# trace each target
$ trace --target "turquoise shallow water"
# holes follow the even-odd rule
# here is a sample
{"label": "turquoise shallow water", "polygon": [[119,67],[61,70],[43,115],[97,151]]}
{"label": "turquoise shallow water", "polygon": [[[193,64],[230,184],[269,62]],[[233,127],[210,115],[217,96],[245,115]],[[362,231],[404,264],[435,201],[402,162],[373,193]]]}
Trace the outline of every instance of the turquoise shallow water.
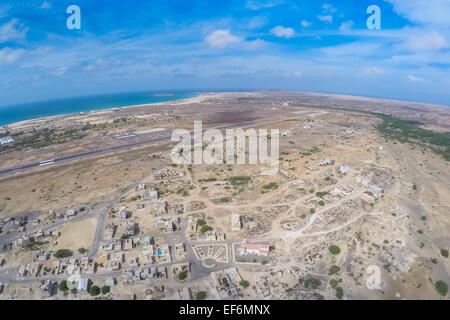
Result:
{"label": "turquoise shallow water", "polygon": [[159,92],[149,91],[144,92],[138,92],[89,96],[62,99],[9,106],[0,107],[0,126],[2,126],[20,121],[50,116],[98,110],[135,105],[163,102],[191,98],[196,96],[194,92],[180,91]]}

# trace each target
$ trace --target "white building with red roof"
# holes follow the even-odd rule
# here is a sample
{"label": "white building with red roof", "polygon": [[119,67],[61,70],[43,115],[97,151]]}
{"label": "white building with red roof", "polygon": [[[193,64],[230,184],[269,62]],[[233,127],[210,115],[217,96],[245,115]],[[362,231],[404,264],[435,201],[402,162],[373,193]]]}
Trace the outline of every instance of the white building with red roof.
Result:
{"label": "white building with red roof", "polygon": [[249,242],[245,240],[244,239],[241,245],[240,250],[241,255],[251,254],[264,256],[268,256],[269,252],[269,243],[268,241],[256,242]]}

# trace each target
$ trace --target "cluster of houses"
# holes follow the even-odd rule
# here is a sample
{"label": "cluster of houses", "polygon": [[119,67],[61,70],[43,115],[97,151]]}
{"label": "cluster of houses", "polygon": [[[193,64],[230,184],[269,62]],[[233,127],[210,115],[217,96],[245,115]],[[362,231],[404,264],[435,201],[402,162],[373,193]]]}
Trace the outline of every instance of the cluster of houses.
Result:
{"label": "cluster of houses", "polygon": [[156,181],[161,180],[176,178],[185,176],[185,174],[183,170],[175,169],[171,169],[165,168],[160,170],[156,170],[153,172],[153,176]]}
{"label": "cluster of houses", "polygon": [[123,270],[122,277],[123,275],[123,284],[127,285],[136,283],[136,282],[148,280],[167,279],[167,271],[165,267],[159,267],[157,268],[144,268],[135,270],[131,269]]}
{"label": "cluster of houses", "polygon": [[239,295],[238,291],[239,283],[242,279],[238,272],[236,268],[229,268],[211,273],[211,280],[218,294],[220,299],[236,299]]}
{"label": "cluster of houses", "polygon": [[4,219],[0,221],[0,234],[4,232],[7,233],[17,232],[21,232],[25,231],[26,226],[28,222],[28,218],[25,216],[21,216],[17,217],[9,217]]}
{"label": "cluster of houses", "polygon": [[156,228],[167,233],[172,232],[180,228],[180,219],[176,216],[169,216],[167,217],[159,217],[155,218],[156,222],[155,223]]}
{"label": "cluster of houses", "polygon": [[65,218],[65,217],[70,218],[71,218],[77,215],[77,212],[72,208],[68,208],[65,212],[63,211],[56,211],[52,209],[48,211],[47,218],[49,222],[52,222]]}
{"label": "cluster of houses", "polygon": [[53,260],[45,262],[42,266],[42,270],[40,274],[42,276],[59,275],[64,274],[69,276],[74,275],[82,275],[80,274],[89,275],[93,275],[96,271],[96,265],[94,261],[86,257],[80,258],[68,258],[57,260]]}
{"label": "cluster of houses", "polygon": [[2,145],[12,143],[14,142],[14,139],[10,136],[3,136],[5,137],[0,137],[0,145]]}
{"label": "cluster of houses", "polygon": [[335,161],[328,158],[324,158],[320,160],[319,163],[320,166],[329,166],[334,164],[335,162]]}

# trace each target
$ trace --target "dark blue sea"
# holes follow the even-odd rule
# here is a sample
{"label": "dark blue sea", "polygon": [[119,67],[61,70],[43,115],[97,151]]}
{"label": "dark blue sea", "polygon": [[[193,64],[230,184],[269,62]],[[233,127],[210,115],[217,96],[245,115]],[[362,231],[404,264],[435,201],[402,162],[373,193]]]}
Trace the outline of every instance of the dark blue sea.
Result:
{"label": "dark blue sea", "polygon": [[196,96],[195,92],[177,91],[160,92],[150,91],[145,92],[138,92],[87,96],[62,99],[47,101],[0,107],[0,126],[2,126],[20,121],[50,116],[98,110],[135,105],[163,102],[191,98]]}

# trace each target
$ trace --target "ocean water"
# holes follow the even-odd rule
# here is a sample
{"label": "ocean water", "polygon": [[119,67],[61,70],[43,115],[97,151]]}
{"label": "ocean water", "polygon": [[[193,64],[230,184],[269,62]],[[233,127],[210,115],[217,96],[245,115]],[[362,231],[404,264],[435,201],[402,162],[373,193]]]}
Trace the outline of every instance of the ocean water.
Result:
{"label": "ocean water", "polygon": [[145,92],[138,92],[89,96],[69,98],[16,105],[0,107],[0,126],[2,126],[20,121],[50,116],[98,110],[135,105],[163,102],[191,98],[196,96],[194,92],[180,91],[173,91],[163,92],[147,91]]}

